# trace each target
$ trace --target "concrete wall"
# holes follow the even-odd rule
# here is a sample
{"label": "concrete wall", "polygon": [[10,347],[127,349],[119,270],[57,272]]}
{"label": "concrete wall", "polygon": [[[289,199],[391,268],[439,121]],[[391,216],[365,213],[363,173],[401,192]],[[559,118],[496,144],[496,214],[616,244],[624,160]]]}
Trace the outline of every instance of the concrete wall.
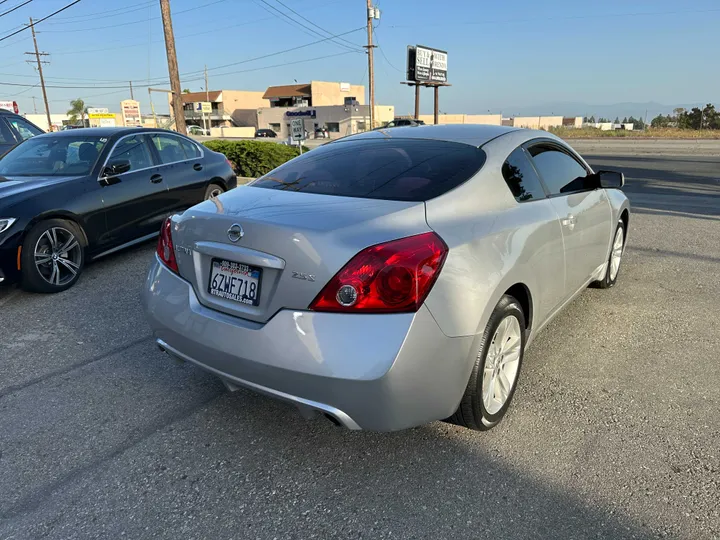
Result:
{"label": "concrete wall", "polygon": [[[338,131],[329,133],[330,138],[338,138],[353,134],[361,131],[370,129],[369,112],[369,106],[362,106],[346,107],[341,105],[333,106],[277,108],[261,108],[257,110],[257,127],[263,129],[274,129],[280,138],[286,138],[290,135],[288,126],[293,118],[285,114],[290,111],[315,111],[316,117],[303,117],[305,128],[309,133],[310,138],[314,137],[314,131],[316,127],[331,127],[327,124],[338,124]],[[375,106],[375,117],[376,125],[380,125],[390,121],[394,118],[395,111],[393,106]]]}
{"label": "concrete wall", "polygon": [[250,91],[228,90],[222,90],[221,95],[218,101],[223,103],[223,108],[228,114],[233,115],[233,111],[239,109],[241,110],[254,109],[271,106],[269,100],[263,99],[264,91]]}
{"label": "concrete wall", "polygon": [[563,125],[563,116],[534,116],[532,117],[516,117],[512,119],[513,123],[512,122],[513,127],[527,128],[532,129],[548,129],[552,127],[559,127]]}
{"label": "concrete wall", "polygon": [[210,136],[215,137],[246,137],[250,138],[254,137],[255,133],[255,127],[214,127],[210,129]]}
{"label": "concrete wall", "polygon": [[349,91],[341,91],[341,83],[337,82],[311,81],[311,96],[313,107],[323,106],[340,105],[344,105],[344,98],[354,96],[360,105],[365,105],[365,87],[361,85],[350,85]]}
{"label": "concrete wall", "polygon": [[[438,116],[438,124],[479,124],[502,125],[502,114],[479,115],[457,114],[442,114]],[[434,124],[434,115],[420,115],[419,119],[423,121],[427,124]]]}

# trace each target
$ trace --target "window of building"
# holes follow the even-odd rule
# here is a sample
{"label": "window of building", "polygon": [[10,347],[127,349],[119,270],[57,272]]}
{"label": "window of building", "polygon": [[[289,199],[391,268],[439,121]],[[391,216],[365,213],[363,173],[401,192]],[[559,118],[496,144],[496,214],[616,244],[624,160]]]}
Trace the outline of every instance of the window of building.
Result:
{"label": "window of building", "polygon": [[290,132],[291,134],[291,126],[288,122],[286,125],[288,135]]}
{"label": "window of building", "polygon": [[345,97],[344,100],[344,105],[348,106],[357,105],[358,103],[356,97],[352,96],[348,97]]}
{"label": "window of building", "polygon": [[335,133],[339,133],[340,131],[340,127],[339,123],[335,122],[327,122],[326,125],[328,132]]}
{"label": "window of building", "polygon": [[551,195],[585,190],[585,180],[588,174],[584,167],[575,159],[565,152],[553,145],[543,144],[537,144],[527,149],[532,157],[534,163]]}
{"label": "window of building", "polygon": [[281,124],[279,123],[270,123],[268,127],[276,133],[280,133],[281,129]]}
{"label": "window of building", "polygon": [[505,180],[513,195],[518,202],[523,202],[545,198],[546,195],[539,178],[528,157],[522,148],[518,148],[510,154],[502,167],[502,173]]}
{"label": "window of building", "polygon": [[356,128],[358,132],[362,132],[366,131],[366,122],[364,121],[358,121],[356,125]]}

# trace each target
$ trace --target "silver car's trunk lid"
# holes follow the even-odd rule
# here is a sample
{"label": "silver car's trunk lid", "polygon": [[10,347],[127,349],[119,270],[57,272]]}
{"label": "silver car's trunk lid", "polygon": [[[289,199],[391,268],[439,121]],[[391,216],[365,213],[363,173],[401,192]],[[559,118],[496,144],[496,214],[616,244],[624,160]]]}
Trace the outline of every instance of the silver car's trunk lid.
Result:
{"label": "silver car's trunk lid", "polygon": [[[207,307],[260,323],[265,322],[281,309],[306,309],[324,286],[353,256],[368,246],[430,230],[426,222],[424,203],[354,198],[284,191],[245,186],[193,207],[175,219],[173,238],[180,274],[192,284],[200,302]],[[261,272],[259,286],[259,305],[255,306],[209,294],[213,260],[224,260],[258,268]],[[243,236],[232,242],[228,231],[236,224],[242,228]]]}

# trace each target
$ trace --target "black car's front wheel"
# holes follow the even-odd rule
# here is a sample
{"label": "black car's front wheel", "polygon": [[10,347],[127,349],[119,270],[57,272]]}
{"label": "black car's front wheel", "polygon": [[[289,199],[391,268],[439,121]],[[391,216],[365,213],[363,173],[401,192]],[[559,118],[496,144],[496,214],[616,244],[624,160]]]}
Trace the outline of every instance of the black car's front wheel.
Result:
{"label": "black car's front wheel", "polygon": [[84,243],[82,234],[77,226],[73,222],[57,219],[50,219],[36,224],[26,236],[22,246],[21,257],[22,287],[29,291],[43,293],[54,293],[63,291],[73,286],[81,274],[84,264]]}

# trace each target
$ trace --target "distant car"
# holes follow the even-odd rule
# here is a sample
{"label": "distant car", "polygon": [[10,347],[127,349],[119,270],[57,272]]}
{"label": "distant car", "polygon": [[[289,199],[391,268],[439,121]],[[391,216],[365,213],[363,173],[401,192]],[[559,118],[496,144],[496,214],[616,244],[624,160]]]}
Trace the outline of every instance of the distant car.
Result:
{"label": "distant car", "polygon": [[[594,170],[560,138],[543,131],[483,125],[442,125],[364,132],[322,145],[221,198],[222,206],[206,201],[167,221],[141,297],[158,345],[173,357],[192,362],[223,379],[228,388],[246,387],[292,403],[309,416],[318,413],[350,429],[395,430],[443,419],[480,431],[496,426],[509,408],[522,366],[524,350],[550,320],[590,284],[607,289],[617,281],[631,212],[620,172]],[[607,313],[581,314],[587,303],[574,311],[587,320],[589,333],[598,317],[613,316]]]}
{"label": "distant car", "polygon": [[0,156],[2,155],[21,142],[32,137],[45,133],[44,131],[23,117],[19,115],[4,109],[0,109]]}
{"label": "distant car", "polygon": [[376,129],[386,129],[396,127],[403,127],[414,126],[425,125],[424,121],[420,120],[410,119],[397,118]]}
{"label": "distant car", "polygon": [[255,137],[258,138],[276,138],[277,136],[276,132],[271,129],[258,129],[255,133]]}
{"label": "distant car", "polygon": [[321,138],[329,138],[329,131],[324,127],[317,127],[315,130],[315,137],[316,139]]}
{"label": "distant car", "polygon": [[207,130],[201,127],[193,125],[187,127],[189,134],[199,136],[209,136],[209,130]]}
{"label": "distant car", "polygon": [[203,200],[211,199],[237,186],[236,176],[225,157],[202,146],[191,139],[171,131],[134,128],[86,128],[39,135],[19,144],[0,159],[0,282],[21,281],[22,287],[30,291],[52,293],[67,289],[77,281],[86,261],[156,236],[164,219],[170,214],[182,211]]}

